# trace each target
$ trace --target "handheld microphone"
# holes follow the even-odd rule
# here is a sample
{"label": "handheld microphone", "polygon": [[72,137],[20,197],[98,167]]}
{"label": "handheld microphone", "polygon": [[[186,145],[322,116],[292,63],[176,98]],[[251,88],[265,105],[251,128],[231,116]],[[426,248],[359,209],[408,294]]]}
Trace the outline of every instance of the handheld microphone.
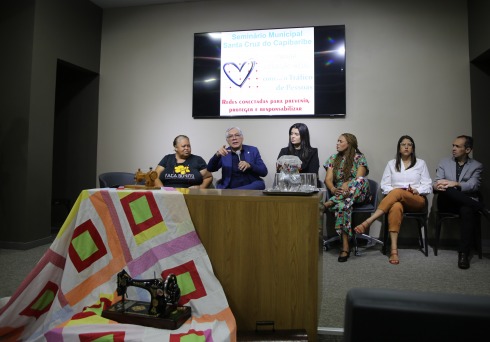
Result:
{"label": "handheld microphone", "polygon": [[235,152],[237,155],[240,163],[241,160],[240,155],[241,155],[241,151],[239,150],[238,150]]}

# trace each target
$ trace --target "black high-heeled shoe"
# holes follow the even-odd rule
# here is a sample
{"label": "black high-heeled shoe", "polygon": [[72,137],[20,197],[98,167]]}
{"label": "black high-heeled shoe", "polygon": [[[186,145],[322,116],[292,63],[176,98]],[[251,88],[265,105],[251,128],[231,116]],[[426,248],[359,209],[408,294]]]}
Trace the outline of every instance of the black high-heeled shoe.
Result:
{"label": "black high-heeled shoe", "polygon": [[[341,250],[338,258],[338,262],[346,262],[350,256],[350,251]],[[342,256],[343,253],[347,254],[344,256]]]}

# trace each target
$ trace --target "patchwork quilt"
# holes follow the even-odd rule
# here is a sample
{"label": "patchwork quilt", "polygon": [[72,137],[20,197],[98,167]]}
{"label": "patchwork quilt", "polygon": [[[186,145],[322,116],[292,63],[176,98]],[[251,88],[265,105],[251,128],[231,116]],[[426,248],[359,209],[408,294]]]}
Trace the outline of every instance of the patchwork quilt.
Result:
{"label": "patchwork quilt", "polygon": [[[236,323],[220,283],[215,276],[208,256],[196,233],[182,193],[173,189],[165,189],[156,191],[107,189],[83,190],[56,238],[48,250],[0,312],[0,341],[216,341],[236,341]],[[125,269],[133,279],[165,278],[170,273],[175,274],[181,291],[179,306],[191,306],[193,316],[175,331],[128,324],[121,324],[101,316],[102,311],[121,299],[116,293],[117,273]],[[150,301],[149,291],[137,287],[128,287],[127,298],[133,300]]]}

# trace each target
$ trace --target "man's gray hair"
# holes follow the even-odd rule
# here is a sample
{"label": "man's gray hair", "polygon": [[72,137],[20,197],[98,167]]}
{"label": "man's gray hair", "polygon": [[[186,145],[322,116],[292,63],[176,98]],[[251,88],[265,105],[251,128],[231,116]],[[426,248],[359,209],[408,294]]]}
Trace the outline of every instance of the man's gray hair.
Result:
{"label": "man's gray hair", "polygon": [[238,130],[240,135],[244,135],[243,134],[242,130],[238,127],[234,126],[235,127],[231,127],[226,130],[225,137],[226,138],[228,137],[229,133],[230,130],[234,129]]}

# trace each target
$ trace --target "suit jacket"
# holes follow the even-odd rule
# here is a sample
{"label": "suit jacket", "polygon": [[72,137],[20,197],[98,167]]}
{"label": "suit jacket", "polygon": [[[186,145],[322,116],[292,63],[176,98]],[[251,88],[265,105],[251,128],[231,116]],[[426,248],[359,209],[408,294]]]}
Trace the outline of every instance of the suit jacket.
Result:
{"label": "suit jacket", "polygon": [[[265,177],[268,172],[267,168],[262,159],[258,149],[256,147],[248,145],[242,145],[242,152],[240,156],[241,160],[247,161],[251,165],[250,169],[246,170],[244,174],[248,179],[250,183],[257,181],[263,181],[261,177]],[[209,160],[207,168],[209,172],[215,172],[222,168],[222,178],[220,184],[216,186],[219,188],[228,188],[229,186],[232,174],[232,152],[227,155],[222,157],[218,157],[215,155]],[[228,146],[227,150],[232,151]]]}
{"label": "suit jacket", "polygon": [[467,162],[464,166],[459,179],[456,179],[456,162],[454,157],[442,159],[437,168],[434,183],[441,179],[446,179],[452,181],[458,181],[461,186],[461,191],[466,193],[472,197],[477,197],[481,182],[481,174],[483,170],[483,165],[479,162],[471,158],[468,158]]}

